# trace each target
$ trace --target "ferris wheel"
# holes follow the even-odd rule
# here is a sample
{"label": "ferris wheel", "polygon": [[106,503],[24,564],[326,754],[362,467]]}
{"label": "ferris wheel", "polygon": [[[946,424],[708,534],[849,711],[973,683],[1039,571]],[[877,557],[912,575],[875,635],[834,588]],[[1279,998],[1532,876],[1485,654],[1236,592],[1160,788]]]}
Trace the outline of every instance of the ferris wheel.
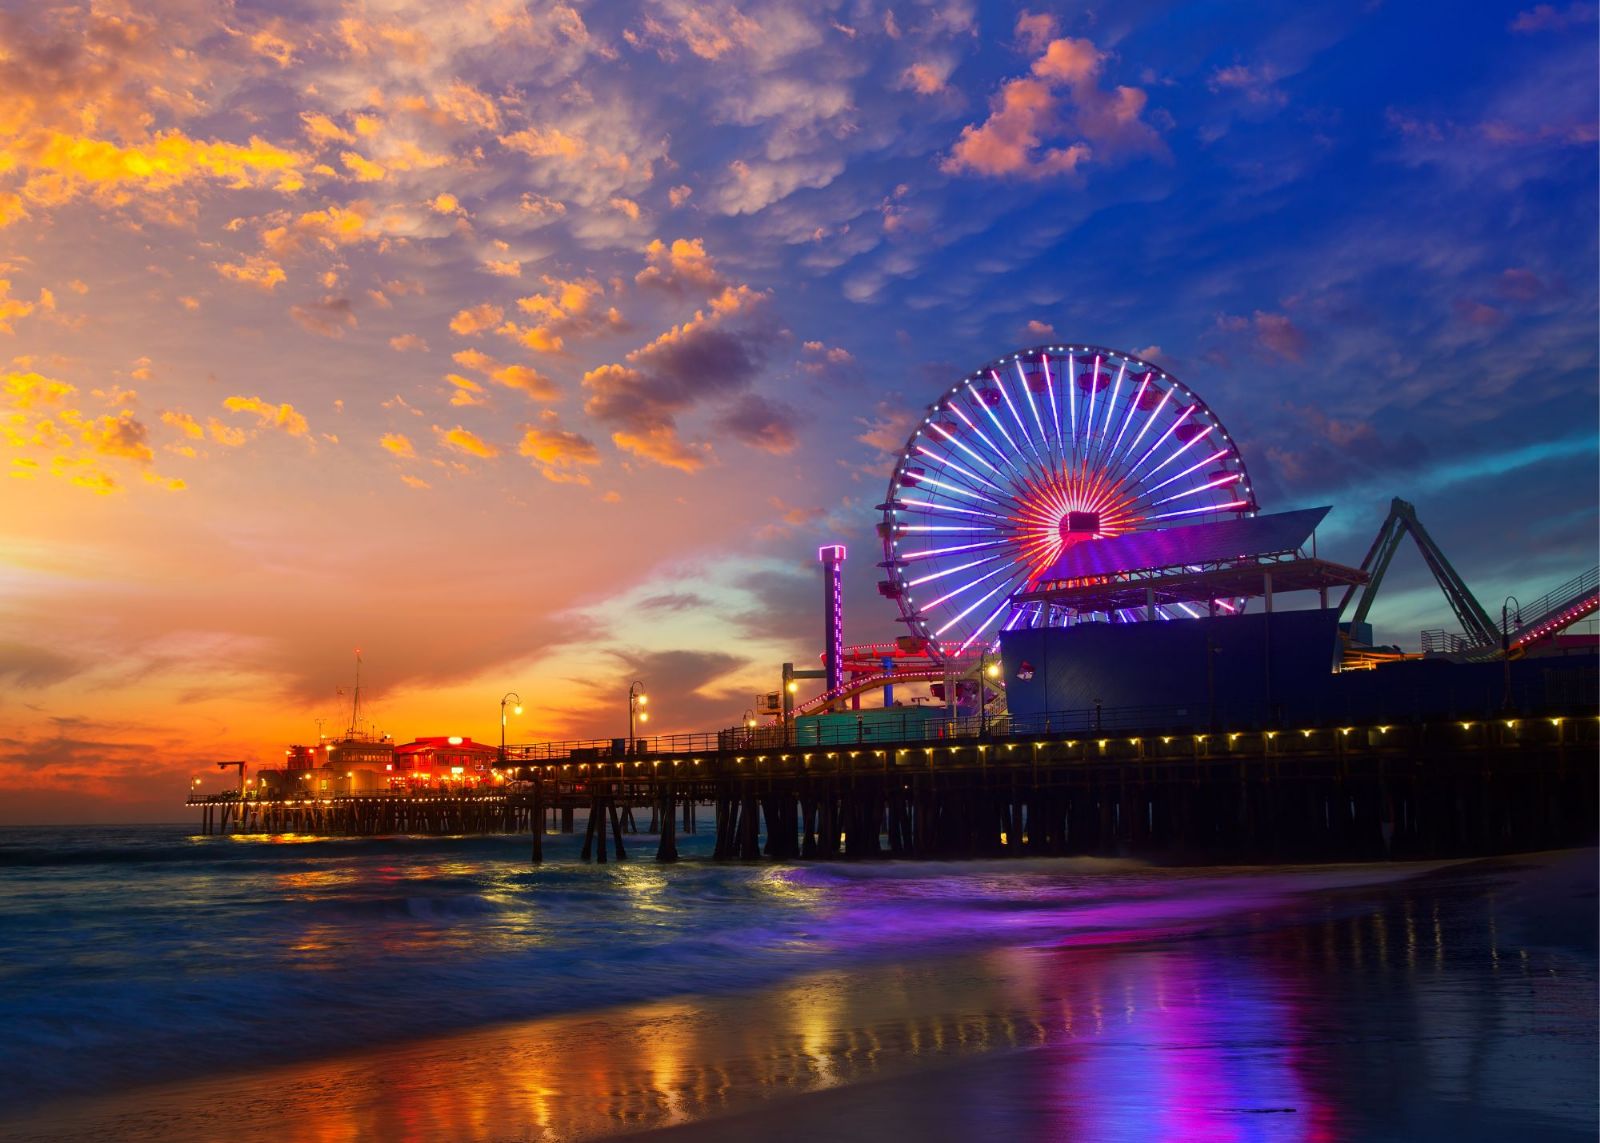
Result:
{"label": "ferris wheel", "polygon": [[[892,473],[880,526],[888,578],[878,590],[898,603],[911,637],[939,658],[955,658],[990,648],[1001,630],[1070,624],[1081,616],[1040,601],[1013,605],[1011,597],[1034,584],[1070,544],[1127,533],[1251,515],[1257,509],[1243,458],[1219,419],[1192,390],[1160,368],[1127,353],[1093,346],[1053,345],[1025,349],[996,359],[961,380],[935,401],[910,437]],[[1114,622],[1138,621],[1140,612],[1118,612],[1103,617]],[[1200,613],[1180,604],[1163,617]]]}

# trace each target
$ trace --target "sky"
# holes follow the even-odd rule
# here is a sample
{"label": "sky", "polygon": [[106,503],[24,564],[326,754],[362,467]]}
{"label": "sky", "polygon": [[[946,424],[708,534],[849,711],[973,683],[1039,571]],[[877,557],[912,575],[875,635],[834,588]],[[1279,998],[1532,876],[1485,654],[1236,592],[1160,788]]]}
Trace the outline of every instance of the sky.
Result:
{"label": "sky", "polygon": [[[1595,4],[1397,3],[1006,5],[964,2],[527,4],[505,0],[238,3],[114,1],[0,8],[0,822],[177,819],[192,776],[220,788],[219,759],[271,766],[289,744],[344,729],[356,647],[371,725],[400,739],[449,733],[496,741],[502,695],[522,697],[513,743],[625,734],[628,683],[645,683],[659,732],[733,726],[786,661],[810,664],[822,649],[819,544],[846,543],[846,640],[892,639],[899,613],[877,594],[877,505],[909,431],[944,388],[1002,353],[1057,340],[1112,346],[1154,361],[1201,395],[1238,442],[1264,512],[1331,504],[1320,554],[1358,564],[1394,496],[1407,498],[1487,608],[1539,594],[1594,565],[1597,546],[1597,29]],[[1402,554],[1373,612],[1379,637],[1415,647],[1420,628],[1455,626],[1418,556]]]}

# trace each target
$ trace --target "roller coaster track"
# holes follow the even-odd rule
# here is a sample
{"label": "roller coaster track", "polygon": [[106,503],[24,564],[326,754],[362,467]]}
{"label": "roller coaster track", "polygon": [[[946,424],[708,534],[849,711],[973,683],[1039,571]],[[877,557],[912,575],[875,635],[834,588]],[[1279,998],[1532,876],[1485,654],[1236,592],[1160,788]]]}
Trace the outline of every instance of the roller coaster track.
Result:
{"label": "roller coaster track", "polygon": [[[1542,597],[1519,609],[1519,616],[1506,625],[1507,652],[1515,655],[1539,643],[1553,638],[1560,630],[1600,609],[1600,565],[1554,589]],[[1521,616],[1533,616],[1525,621]]]}

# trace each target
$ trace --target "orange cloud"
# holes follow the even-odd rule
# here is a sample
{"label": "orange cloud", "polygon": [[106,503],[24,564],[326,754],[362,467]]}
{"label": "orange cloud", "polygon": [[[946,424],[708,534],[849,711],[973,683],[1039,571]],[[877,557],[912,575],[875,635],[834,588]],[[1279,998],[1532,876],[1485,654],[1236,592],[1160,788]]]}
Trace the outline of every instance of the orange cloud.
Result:
{"label": "orange cloud", "polygon": [[457,374],[446,374],[446,379],[454,388],[450,402],[454,406],[466,406],[481,405],[486,403],[483,386],[472,380]]}
{"label": "orange cloud", "polygon": [[562,280],[545,275],[546,292],[517,299],[518,308],[536,319],[530,326],[509,321],[497,331],[520,342],[527,347],[542,352],[561,351],[567,337],[586,336],[605,329],[616,330],[626,328],[626,324],[616,307],[599,308],[605,297],[605,288],[595,279]]}
{"label": "orange cloud", "polygon": [[391,337],[388,342],[391,348],[400,352],[427,352],[429,347],[425,339],[415,334],[405,334],[399,336]]}
{"label": "orange cloud", "polygon": [[286,275],[280,264],[262,255],[248,255],[242,261],[235,263],[215,263],[214,267],[220,275],[231,280],[269,290],[274,289],[276,285],[286,280]]}
{"label": "orange cloud", "polygon": [[[1049,40],[1031,68],[1031,75],[1007,81],[991,101],[989,117],[981,124],[968,124],[940,168],[949,173],[1035,179],[1073,173],[1093,155],[1106,156],[1122,153],[1166,154],[1165,145],[1142,117],[1147,98],[1143,90],[1122,85],[1109,92],[1098,86],[1105,57],[1089,40],[1065,37]],[[1054,24],[1024,13],[1017,26],[1019,38],[1037,49],[1041,37]],[[1070,143],[1061,137],[1076,136]]]}
{"label": "orange cloud", "polygon": [[195,418],[188,414],[180,411],[168,410],[161,413],[161,422],[178,429],[187,436],[193,439],[205,439],[205,429]]}
{"label": "orange cloud", "polygon": [[397,457],[408,459],[416,456],[415,448],[412,443],[405,435],[396,433],[386,433],[380,439],[379,445]]}
{"label": "orange cloud", "polygon": [[530,425],[525,431],[518,449],[520,455],[527,457],[538,467],[545,478],[557,483],[575,483],[587,485],[590,479],[581,469],[600,464],[598,449],[592,441],[578,433],[552,428],[548,429]]}
{"label": "orange cloud", "polygon": [[215,180],[241,190],[276,182],[280,189],[293,190],[304,184],[297,170],[306,157],[252,137],[246,145],[195,140],[175,129],[156,135],[146,142],[125,146],[107,140],[53,131],[33,133],[10,144],[11,160],[27,174],[21,191],[25,199],[41,205],[59,205],[84,192],[116,191],[125,187],[157,193],[196,181]]}
{"label": "orange cloud", "polygon": [[674,428],[667,426],[655,426],[640,433],[621,431],[613,433],[612,440],[618,448],[667,467],[674,468],[687,473],[695,473],[702,469],[711,458],[711,446],[703,444],[690,444],[682,441]]}
{"label": "orange cloud", "polygon": [[481,373],[494,383],[508,388],[524,392],[530,399],[540,401],[558,401],[562,394],[558,385],[531,367],[518,364],[503,364],[494,358],[475,349],[466,349],[453,354],[453,359],[461,366]]}
{"label": "orange cloud", "polygon": [[349,144],[355,142],[355,135],[339,126],[326,114],[314,112],[301,112],[301,118],[307,138],[319,144],[335,142]]}
{"label": "orange cloud", "polygon": [[[377,230],[371,226],[373,206],[365,200],[357,200],[345,206],[331,205],[325,209],[306,212],[288,222],[263,230],[261,237],[263,249],[275,258],[292,258],[318,249],[330,252],[376,236]],[[279,214],[277,218],[286,219],[288,214]]]}
{"label": "orange cloud", "polygon": [[256,415],[261,425],[279,428],[292,436],[303,437],[309,435],[309,426],[306,418],[286,402],[275,406],[257,397],[232,396],[225,399],[222,405],[231,412],[248,412]]}
{"label": "orange cloud", "polygon": [[681,292],[691,286],[709,293],[720,291],[724,285],[722,277],[716,270],[712,259],[707,253],[701,239],[675,239],[669,247],[658,238],[651,241],[645,251],[647,266],[634,277],[638,285],[662,288],[675,292]]}
{"label": "orange cloud", "polygon": [[34,312],[37,303],[29,302],[9,296],[11,282],[7,279],[0,279],[0,333],[11,334],[15,333],[13,320],[28,316]]}
{"label": "orange cloud", "polygon": [[484,303],[480,305],[459,311],[451,321],[449,327],[453,333],[464,336],[473,335],[498,325],[504,317],[503,309],[490,303]]}
{"label": "orange cloud", "polygon": [[485,441],[470,431],[458,425],[450,430],[445,430],[436,425],[433,428],[441,443],[452,449],[485,459],[497,457],[500,451],[497,447]]}

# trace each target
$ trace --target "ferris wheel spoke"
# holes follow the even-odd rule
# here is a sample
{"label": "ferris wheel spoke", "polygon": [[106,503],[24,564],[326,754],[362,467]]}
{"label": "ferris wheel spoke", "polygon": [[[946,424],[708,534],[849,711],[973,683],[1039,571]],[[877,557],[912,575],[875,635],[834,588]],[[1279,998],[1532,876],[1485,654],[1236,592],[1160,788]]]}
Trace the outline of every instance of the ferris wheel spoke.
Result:
{"label": "ferris wheel spoke", "polygon": [[1144,474],[1144,479],[1149,480],[1197,445],[1208,438],[1212,431],[1211,427],[1206,427],[1203,431],[1193,436],[1180,447],[1170,454],[1162,461]]}
{"label": "ferris wheel spoke", "polygon": [[989,601],[996,594],[1004,590],[1012,584],[1013,580],[1008,579],[995,587],[962,610],[935,631],[935,635],[942,638],[952,627]]}
{"label": "ferris wheel spoke", "polygon": [[1017,407],[1007,387],[997,371],[991,370],[992,375],[1019,430],[1020,434],[1042,469],[1048,469],[1048,463],[1040,452],[1019,412]]}
{"label": "ferris wheel spoke", "polygon": [[[1012,449],[1011,454],[1005,454],[1008,464],[1015,467],[1020,459],[1026,467],[1026,462],[1022,457],[1022,451],[1017,445],[992,407],[987,401],[980,398],[979,404],[982,410],[988,417],[1002,437]],[[991,374],[995,379],[995,384],[1003,390],[997,376],[992,369]]]}
{"label": "ferris wheel spoke", "polygon": [[[948,476],[952,471],[965,479],[959,482],[962,486],[991,500],[1004,499],[1007,495],[1005,490],[982,476],[963,467],[951,459],[930,451],[925,446],[918,446],[918,453],[939,464],[941,476]],[[975,485],[992,490],[995,496],[991,497],[984,494]],[[934,478],[921,477],[920,481],[929,482]]]}
{"label": "ferris wheel spoke", "polygon": [[1193,495],[1199,494],[1233,482],[1234,477],[1230,474],[1226,477],[1216,479],[1204,484],[1188,489],[1154,502],[1151,507],[1157,507]]}
{"label": "ferris wheel spoke", "polygon": [[1156,406],[1142,424],[1138,432],[1130,443],[1123,458],[1130,455],[1138,448],[1139,444],[1152,425],[1156,424],[1158,419],[1173,395],[1174,389],[1169,388],[1163,394]]}
{"label": "ferris wheel spoke", "polygon": [[1046,392],[1049,394],[1056,449],[1058,456],[1065,457],[1065,451],[1062,445],[1060,409],[1057,401],[1055,381],[1051,373],[1049,356],[1047,352],[1041,354],[1041,365],[1044,371]]}
{"label": "ferris wheel spoke", "polygon": [[964,654],[978,638],[981,634],[997,621],[1006,608],[1010,606],[1009,599],[1001,603],[973,632],[961,645],[958,652]]}
{"label": "ferris wheel spoke", "polygon": [[1226,449],[1215,452],[1173,476],[1169,477],[1165,480],[1144,490],[1145,497],[1150,496],[1177,481],[1191,474],[1210,463],[1220,460],[1228,455]]}
{"label": "ferris wheel spoke", "polygon": [[926,583],[935,581],[966,570],[982,566],[1000,559],[1011,560],[1011,555],[1007,552],[999,552],[992,555],[948,568],[907,581],[907,586],[919,586]]}
{"label": "ferris wheel spoke", "polygon": [[1077,446],[1078,420],[1076,390],[1077,386],[1075,355],[1069,351],[1065,358],[1067,369],[1065,389],[1067,393],[1070,416],[1070,433],[1071,437],[1070,460],[1075,465],[1077,461]]}
{"label": "ferris wheel spoke", "polygon": [[971,589],[1011,570],[1008,566],[1003,566],[966,582],[936,599],[928,602],[923,606],[931,608],[940,606]]}
{"label": "ferris wheel spoke", "polygon": [[1127,361],[1120,362],[1116,379],[1110,399],[1107,403],[1103,425],[1098,435],[1102,446],[1102,455],[1105,451],[1105,442],[1110,439],[1111,424],[1127,373]]}
{"label": "ferris wheel spoke", "polygon": [[1043,463],[1046,470],[1050,467],[1051,450],[1050,440],[1027,378],[1019,358],[1015,363],[1024,396],[1039,432],[1040,441],[1044,450]]}
{"label": "ferris wheel spoke", "polygon": [[1178,518],[1202,513],[1230,511],[1235,509],[1247,507],[1249,503],[1247,500],[1235,500],[1224,504],[1205,506],[1150,516],[1146,520],[1153,521]]}
{"label": "ferris wheel spoke", "polygon": [[[1007,465],[1011,465],[1011,456],[986,435],[959,405],[952,403],[949,407],[972,432],[994,455]],[[978,404],[982,404],[981,397]]]}
{"label": "ferris wheel spoke", "polygon": [[955,505],[942,504],[935,502],[900,499],[897,503],[901,505],[911,507],[914,511],[919,510],[919,514],[936,511],[941,512],[948,512],[1003,521],[1008,518],[997,513],[965,508]]}
{"label": "ferris wheel spoke", "polygon": [[1147,372],[1138,390],[1128,403],[1117,435],[1107,455],[1108,466],[1115,456],[1134,414],[1143,398],[1148,387],[1151,374]]}
{"label": "ferris wheel spoke", "polygon": [[1164,443],[1192,416],[1195,407],[1191,405],[1184,409],[1159,438],[1129,468],[1130,479],[1138,478],[1139,470],[1146,460]]}
{"label": "ferris wheel spoke", "polygon": [[946,441],[960,449],[986,468],[1003,478],[1004,474],[995,466],[954,435],[938,425],[932,425],[932,429]]}
{"label": "ferris wheel spoke", "polygon": [[940,489],[967,499],[998,505],[994,499],[976,490],[964,488],[956,484],[925,475],[916,477],[916,487],[928,486]]}
{"label": "ferris wheel spoke", "polygon": [[955,553],[994,549],[1009,544],[1010,540],[993,540],[986,542],[920,550],[920,551],[898,554],[895,558],[901,561],[908,562]]}

